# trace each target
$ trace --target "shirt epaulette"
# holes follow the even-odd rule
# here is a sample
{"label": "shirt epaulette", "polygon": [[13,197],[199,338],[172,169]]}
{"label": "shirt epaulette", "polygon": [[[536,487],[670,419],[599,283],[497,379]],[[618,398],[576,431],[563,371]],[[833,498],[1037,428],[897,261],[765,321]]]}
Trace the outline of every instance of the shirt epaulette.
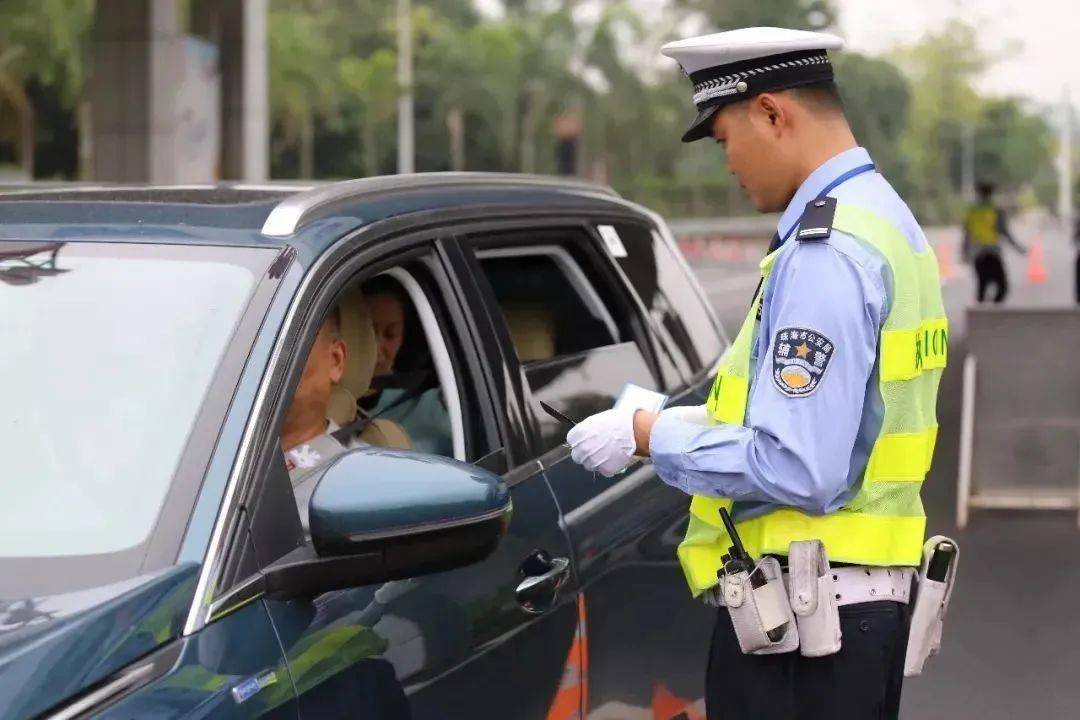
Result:
{"label": "shirt epaulette", "polygon": [[807,204],[799,224],[800,228],[796,236],[798,241],[814,241],[827,239],[831,233],[836,207],[836,199],[831,197],[816,199]]}

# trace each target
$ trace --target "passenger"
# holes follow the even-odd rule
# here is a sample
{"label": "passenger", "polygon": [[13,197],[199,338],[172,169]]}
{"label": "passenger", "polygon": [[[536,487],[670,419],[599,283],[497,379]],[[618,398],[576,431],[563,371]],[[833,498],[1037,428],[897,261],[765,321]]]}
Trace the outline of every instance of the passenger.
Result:
{"label": "passenger", "polygon": [[308,528],[308,504],[319,475],[316,471],[347,450],[367,445],[355,438],[344,444],[332,435],[340,428],[333,420],[327,419],[332,388],[343,378],[347,362],[348,349],[340,334],[341,319],[339,310],[335,307],[322,324],[309,354],[298,386],[286,414],[280,441],[305,532]]}
{"label": "passenger", "polygon": [[[419,372],[403,372],[398,380],[401,386],[386,387],[373,391],[360,400],[360,405],[369,416],[397,421],[409,436],[414,450],[450,457],[454,455],[449,415],[440,396],[438,385],[432,370],[425,369]],[[412,307],[411,301],[399,283],[389,276],[380,276],[364,284],[363,291],[372,319],[377,343],[376,382],[390,380],[399,373],[398,358],[403,346],[409,346],[417,330],[415,317],[411,322],[406,309]]]}

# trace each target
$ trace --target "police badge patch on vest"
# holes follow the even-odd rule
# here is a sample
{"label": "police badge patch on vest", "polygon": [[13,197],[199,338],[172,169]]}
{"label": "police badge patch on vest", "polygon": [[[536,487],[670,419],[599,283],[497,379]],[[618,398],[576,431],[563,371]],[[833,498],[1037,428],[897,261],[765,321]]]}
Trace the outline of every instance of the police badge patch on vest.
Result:
{"label": "police badge patch on vest", "polygon": [[804,397],[813,393],[820,384],[835,352],[835,347],[831,341],[819,332],[803,328],[784,328],[777,331],[773,344],[773,371],[772,375],[774,384],[781,393],[793,398]]}

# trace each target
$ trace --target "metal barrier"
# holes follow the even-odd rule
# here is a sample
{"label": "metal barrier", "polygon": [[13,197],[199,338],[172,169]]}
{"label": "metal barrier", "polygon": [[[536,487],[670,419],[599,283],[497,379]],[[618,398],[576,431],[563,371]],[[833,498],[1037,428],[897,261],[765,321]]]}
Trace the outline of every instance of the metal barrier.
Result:
{"label": "metal barrier", "polygon": [[767,242],[775,231],[780,216],[773,214],[749,216],[704,218],[687,218],[669,219],[668,224],[674,235],[685,237],[718,237],[760,239]]}
{"label": "metal barrier", "polygon": [[1080,310],[1067,308],[1055,309],[969,308],[966,332],[968,351],[963,370],[963,390],[956,521],[959,528],[966,527],[970,509],[1080,510]]}
{"label": "metal barrier", "polygon": [[683,254],[691,264],[706,262],[731,263],[757,263],[763,255],[769,240],[775,231],[778,217],[773,214],[745,217],[695,218],[669,220],[668,224]]}

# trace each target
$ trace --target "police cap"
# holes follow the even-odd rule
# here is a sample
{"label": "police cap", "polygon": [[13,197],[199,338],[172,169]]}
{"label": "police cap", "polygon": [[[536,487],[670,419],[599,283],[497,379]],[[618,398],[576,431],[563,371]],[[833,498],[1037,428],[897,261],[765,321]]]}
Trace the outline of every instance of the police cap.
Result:
{"label": "police cap", "polygon": [[826,82],[833,80],[833,71],[827,51],[843,48],[843,39],[831,34],[769,27],[754,27],[689,38],[667,44],[660,50],[663,54],[676,60],[693,84],[693,100],[698,114],[682,138],[682,142],[691,142],[710,135],[712,117],[723,106],[761,93]]}

